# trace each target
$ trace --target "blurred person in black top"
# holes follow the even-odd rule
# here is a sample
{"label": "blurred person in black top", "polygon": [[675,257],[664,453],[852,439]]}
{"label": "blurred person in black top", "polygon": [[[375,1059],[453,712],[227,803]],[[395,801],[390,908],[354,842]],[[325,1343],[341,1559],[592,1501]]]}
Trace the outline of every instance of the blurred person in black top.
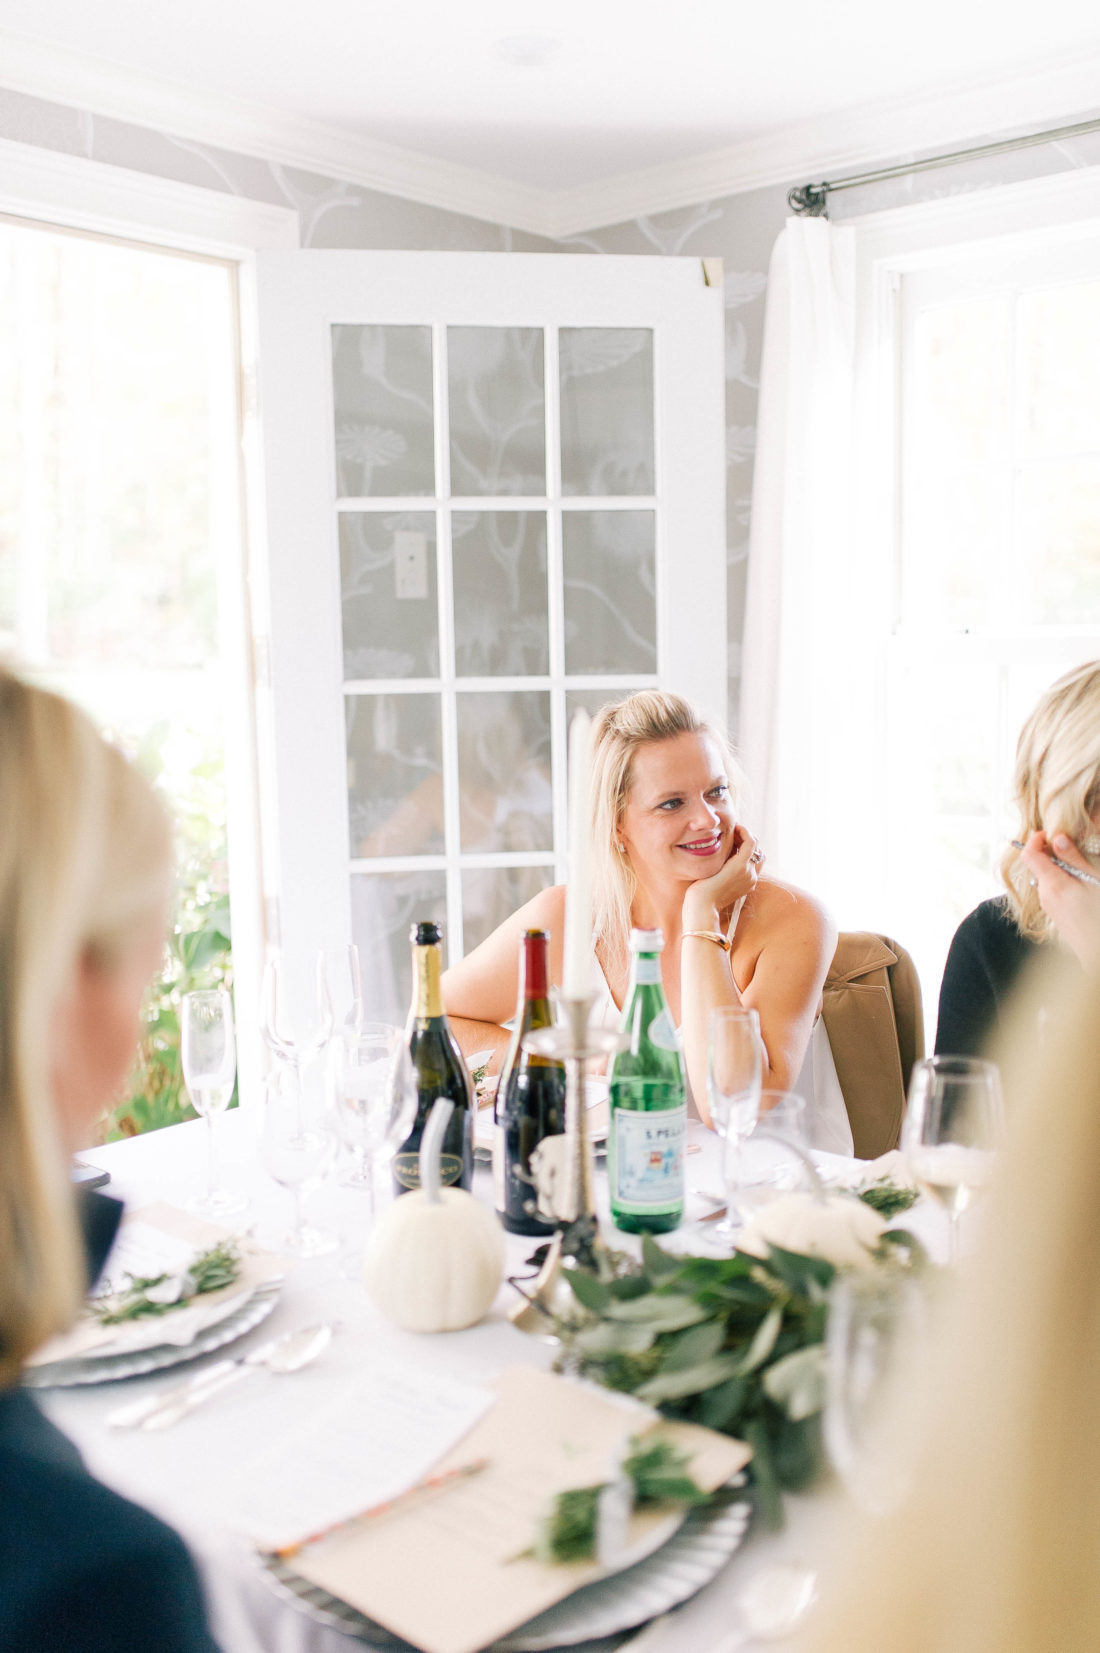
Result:
{"label": "blurred person in black top", "polygon": [[1100,872],[1100,662],[1088,662],[1060,678],[1043,696],[1022,729],[1017,746],[1014,793],[1020,823],[1017,835],[1023,849],[1011,845],[1000,862],[1005,895],[983,902],[962,921],[952,941],[941,985],[935,1051],[942,1054],[980,1054],[1003,1029],[1006,1011],[1033,962],[1057,956],[1071,972],[1100,962],[1100,887],[1073,877],[1054,863],[1056,858],[1095,878]]}

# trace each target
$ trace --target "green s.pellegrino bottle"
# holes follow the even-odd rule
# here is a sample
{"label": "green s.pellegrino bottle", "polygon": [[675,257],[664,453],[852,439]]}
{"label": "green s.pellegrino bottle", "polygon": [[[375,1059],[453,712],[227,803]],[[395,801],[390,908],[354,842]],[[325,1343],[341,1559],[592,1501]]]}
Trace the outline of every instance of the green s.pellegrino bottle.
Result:
{"label": "green s.pellegrino bottle", "polygon": [[686,1075],[677,1031],[671,1019],[661,980],[660,961],[663,939],[660,930],[632,930],[630,942],[632,956],[630,985],[619,1028],[630,1039],[629,1047],[614,1054],[609,1070],[610,1119],[608,1158],[611,1215],[617,1227],[630,1232],[663,1232],[675,1228],[682,1219],[684,1200],[684,1155],[686,1124]]}

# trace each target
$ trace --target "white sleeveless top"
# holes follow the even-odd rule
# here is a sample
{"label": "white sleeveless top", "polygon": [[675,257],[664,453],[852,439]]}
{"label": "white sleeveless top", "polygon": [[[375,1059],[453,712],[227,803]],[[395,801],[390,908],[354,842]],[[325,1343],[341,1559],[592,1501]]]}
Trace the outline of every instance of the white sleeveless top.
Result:
{"label": "white sleeveless top", "polygon": [[[853,1137],[824,1022],[819,1013],[815,1021],[801,1071],[792,1090],[806,1100],[809,1143],[812,1148],[849,1156],[854,1154]],[[594,1025],[614,1030],[618,1027],[621,1011],[616,1005],[593,943],[591,981],[594,998],[591,1016]],[[689,1088],[688,1113],[690,1118],[700,1118]]]}

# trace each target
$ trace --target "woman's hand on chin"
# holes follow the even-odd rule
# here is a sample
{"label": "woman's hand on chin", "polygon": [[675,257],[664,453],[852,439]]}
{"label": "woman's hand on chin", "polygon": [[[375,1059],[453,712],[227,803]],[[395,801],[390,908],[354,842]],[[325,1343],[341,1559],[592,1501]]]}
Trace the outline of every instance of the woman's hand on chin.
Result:
{"label": "woman's hand on chin", "polygon": [[730,908],[755,888],[764,857],[755,840],[742,826],[734,828],[734,843],[729,857],[719,872],[690,884],[684,896],[682,915],[684,928],[710,928],[716,926],[722,912]]}

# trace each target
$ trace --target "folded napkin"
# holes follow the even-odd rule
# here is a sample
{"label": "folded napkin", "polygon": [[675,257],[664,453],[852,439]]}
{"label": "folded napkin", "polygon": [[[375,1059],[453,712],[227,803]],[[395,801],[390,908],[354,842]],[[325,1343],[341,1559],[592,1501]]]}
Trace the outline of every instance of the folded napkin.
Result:
{"label": "folded napkin", "polygon": [[166,1309],[165,1313],[104,1326],[90,1305],[70,1330],[50,1340],[31,1356],[28,1365],[39,1366],[65,1361],[119,1356],[166,1345],[185,1347],[205,1331],[243,1306],[261,1284],[283,1277],[286,1267],[284,1260],[219,1227],[162,1203],[131,1213],[124,1220],[104,1271],[105,1278],[121,1286],[127,1274],[152,1277],[160,1273],[183,1273],[191,1259],[222,1241],[235,1239],[242,1258],[238,1278],[225,1287]]}

